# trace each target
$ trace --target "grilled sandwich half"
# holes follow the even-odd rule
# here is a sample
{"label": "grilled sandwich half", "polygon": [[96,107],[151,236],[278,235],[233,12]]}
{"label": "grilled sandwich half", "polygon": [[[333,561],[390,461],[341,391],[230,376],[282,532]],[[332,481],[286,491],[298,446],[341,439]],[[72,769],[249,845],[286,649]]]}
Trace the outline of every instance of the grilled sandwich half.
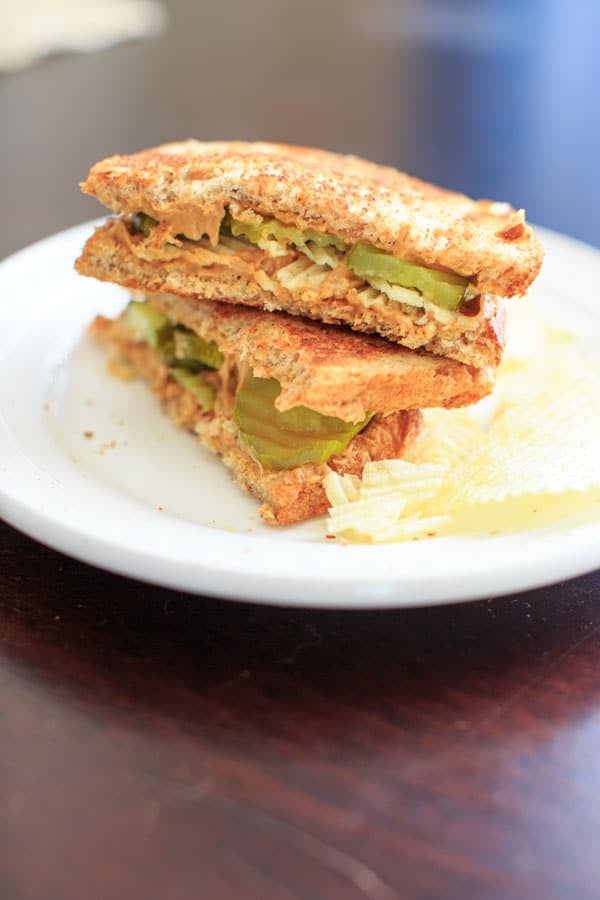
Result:
{"label": "grilled sandwich half", "polygon": [[493,370],[469,366],[433,355],[414,353],[377,337],[280,313],[162,293],[154,293],[132,300],[117,319],[97,318],[91,328],[93,335],[109,348],[111,369],[120,376],[144,378],[174,422],[194,432],[201,443],[222,457],[242,487],[260,499],[262,517],[271,524],[287,525],[325,512],[328,505],[323,482],[329,470],[360,475],[367,460],[401,457],[419,431],[420,407],[469,405],[487,394],[493,386]]}
{"label": "grilled sandwich half", "polygon": [[479,368],[498,366],[503,348],[503,298],[524,294],[538,273],[542,262],[542,248],[522,213],[503,203],[469,199],[398,172],[357,158],[305,148],[262,143],[188,141],[162,146],[129,156],[113,156],[94,165],[82,187],[118,215],[91,235],[76,266],[80,273],[148,292],[170,292],[191,300],[224,300],[269,311],[277,310],[378,335],[410,349],[419,349]]}

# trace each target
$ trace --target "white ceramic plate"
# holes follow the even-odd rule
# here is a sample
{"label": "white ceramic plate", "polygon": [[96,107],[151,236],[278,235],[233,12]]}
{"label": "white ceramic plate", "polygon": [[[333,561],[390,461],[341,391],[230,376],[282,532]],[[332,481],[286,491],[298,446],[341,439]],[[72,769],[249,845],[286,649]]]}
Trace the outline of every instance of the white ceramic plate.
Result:
{"label": "white ceramic plate", "polygon": [[[490,597],[547,584],[600,567],[600,522],[564,519],[549,527],[500,536],[477,535],[381,546],[342,546],[326,541],[324,519],[277,531],[261,523],[255,502],[237,488],[222,465],[186,434],[174,430],[142,383],[121,383],[107,375],[103,355],[84,335],[84,326],[97,313],[114,314],[124,303],[127,294],[118,287],[79,277],[71,266],[92,227],[89,223],[56,235],[29,248],[0,264],[0,515],[8,522],[51,547],[98,566],[146,581],[192,592],[261,602],[337,608],[413,606]],[[546,231],[547,260],[538,288],[551,312],[569,311],[569,320],[589,341],[600,338],[600,323],[596,299],[600,277],[600,252]]]}

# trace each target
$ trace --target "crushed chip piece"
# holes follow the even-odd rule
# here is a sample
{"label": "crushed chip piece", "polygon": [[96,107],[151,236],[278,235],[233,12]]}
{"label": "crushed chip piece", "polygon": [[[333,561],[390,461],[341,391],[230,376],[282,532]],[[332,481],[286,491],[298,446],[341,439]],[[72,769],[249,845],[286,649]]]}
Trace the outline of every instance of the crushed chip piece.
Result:
{"label": "crushed chip piece", "polygon": [[360,479],[355,476],[347,474],[341,475],[331,470],[324,480],[324,484],[327,497],[332,506],[340,505],[349,501],[357,500],[359,496],[359,491]]}

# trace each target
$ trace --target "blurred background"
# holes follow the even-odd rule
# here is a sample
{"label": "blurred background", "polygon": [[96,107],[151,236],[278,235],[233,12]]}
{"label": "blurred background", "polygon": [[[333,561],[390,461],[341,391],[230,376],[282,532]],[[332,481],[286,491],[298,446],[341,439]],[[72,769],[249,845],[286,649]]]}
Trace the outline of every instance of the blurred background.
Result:
{"label": "blurred background", "polygon": [[[526,210],[531,220],[600,246],[600,184],[596,168],[600,153],[600,3],[592,0],[311,0],[290,4],[270,0],[205,2],[201,0],[165,0],[161,3],[138,0],[23,0],[0,9],[0,173],[3,209],[0,256],[55,230],[103,214],[96,203],[78,194],[77,183],[100,157],[186,137],[265,139],[313,145],[361,155],[472,195],[505,199]],[[86,47],[85,52],[60,52],[65,47]],[[19,52],[34,41],[34,53]]]}

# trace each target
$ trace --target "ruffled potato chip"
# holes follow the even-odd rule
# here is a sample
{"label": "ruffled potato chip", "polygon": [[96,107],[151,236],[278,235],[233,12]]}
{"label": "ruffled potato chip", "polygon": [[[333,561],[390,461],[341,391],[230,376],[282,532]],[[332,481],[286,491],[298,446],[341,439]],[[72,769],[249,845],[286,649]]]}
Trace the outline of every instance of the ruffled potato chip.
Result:
{"label": "ruffled potato chip", "polygon": [[582,355],[575,336],[544,324],[533,303],[524,302],[511,324],[509,349],[500,368],[495,393],[472,409],[425,411],[423,431],[404,459],[367,464],[361,481],[355,479],[342,489],[339,476],[329,475],[325,485],[332,506],[327,527],[329,532],[345,539],[376,542],[409,540],[427,536],[477,532],[496,533],[547,525],[563,517],[586,513],[600,516],[600,360]]}

